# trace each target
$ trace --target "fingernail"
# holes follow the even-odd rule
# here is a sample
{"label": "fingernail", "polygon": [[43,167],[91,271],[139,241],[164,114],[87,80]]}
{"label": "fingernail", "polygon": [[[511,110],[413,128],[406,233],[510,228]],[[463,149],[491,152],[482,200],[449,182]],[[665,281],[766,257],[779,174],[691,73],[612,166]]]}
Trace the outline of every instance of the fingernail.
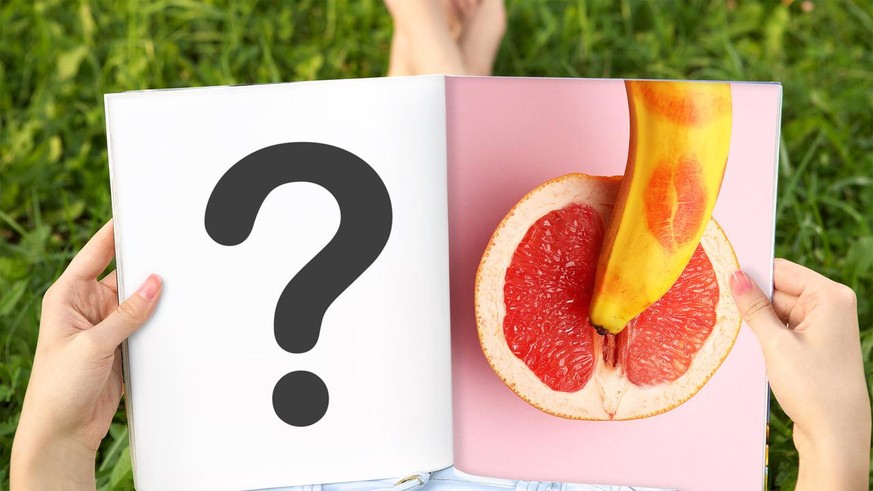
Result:
{"label": "fingernail", "polygon": [[746,293],[751,290],[752,286],[750,278],[742,271],[738,270],[731,276],[730,281],[730,286],[732,290],[735,295],[741,295]]}
{"label": "fingernail", "polygon": [[153,299],[159,288],[161,282],[160,278],[156,275],[152,274],[146,280],[139,289],[138,292],[141,296],[147,300]]}

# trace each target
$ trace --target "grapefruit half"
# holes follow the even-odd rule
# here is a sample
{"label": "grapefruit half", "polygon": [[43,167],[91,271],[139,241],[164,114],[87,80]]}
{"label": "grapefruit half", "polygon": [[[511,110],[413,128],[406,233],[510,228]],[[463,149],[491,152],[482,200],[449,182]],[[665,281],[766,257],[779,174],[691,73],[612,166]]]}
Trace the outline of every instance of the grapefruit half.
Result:
{"label": "grapefruit half", "polygon": [[712,376],[732,348],[742,321],[729,292],[728,278],[739,266],[731,245],[719,225],[711,219],[690,262],[672,288],[617,335],[598,335],[587,318],[600,250],[622,177],[600,177],[576,173],[565,175],[542,184],[522,198],[496,228],[481,261],[476,277],[475,302],[478,333],[482,349],[495,373],[521,398],[544,412],[567,418],[591,420],[623,420],[647,417],[668,411],[692,397]]}

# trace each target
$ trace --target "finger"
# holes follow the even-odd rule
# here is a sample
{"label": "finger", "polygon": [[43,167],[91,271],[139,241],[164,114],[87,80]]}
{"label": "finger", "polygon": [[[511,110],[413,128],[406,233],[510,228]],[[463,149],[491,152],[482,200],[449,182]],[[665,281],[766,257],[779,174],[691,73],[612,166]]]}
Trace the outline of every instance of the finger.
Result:
{"label": "finger", "polygon": [[77,279],[93,280],[97,278],[109,264],[114,256],[114,229],[112,219],[97,232],[75,256],[63,274],[65,276]]}
{"label": "finger", "polygon": [[826,277],[812,270],[800,265],[778,257],[774,262],[774,286],[776,290],[780,290],[794,296],[798,296],[805,290],[812,286],[829,281]]}
{"label": "finger", "polygon": [[791,314],[794,309],[798,299],[797,297],[780,290],[774,290],[772,302],[774,310],[783,323],[788,324],[790,320]]}
{"label": "finger", "polygon": [[108,316],[101,322],[86,332],[103,351],[110,353],[120,344],[144,324],[154,310],[161,292],[162,284],[160,277],[156,275],[150,275],[138,290],[120,305]]}
{"label": "finger", "polygon": [[99,292],[103,298],[100,302],[101,312],[99,319],[104,319],[110,315],[117,308],[118,304],[117,276],[115,270],[114,270],[101,280],[99,282],[100,286],[102,287]]}
{"label": "finger", "polygon": [[748,275],[741,271],[737,271],[730,277],[730,287],[735,301],[743,318],[753,331],[758,339],[765,353],[775,349],[781,337],[790,332],[785,325],[779,318],[770,301],[767,297]]}
{"label": "finger", "polygon": [[100,280],[100,284],[108,288],[117,293],[117,270],[114,270]]}
{"label": "finger", "polygon": [[123,380],[122,357],[122,352],[120,347],[115,350],[110,379],[111,383],[112,383],[115,400],[120,400],[123,394]]}

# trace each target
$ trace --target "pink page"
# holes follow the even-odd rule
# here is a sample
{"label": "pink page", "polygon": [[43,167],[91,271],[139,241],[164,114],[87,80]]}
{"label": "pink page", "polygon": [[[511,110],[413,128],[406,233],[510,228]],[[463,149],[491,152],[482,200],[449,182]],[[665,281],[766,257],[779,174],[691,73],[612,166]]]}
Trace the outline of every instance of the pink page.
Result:
{"label": "pink page", "polygon": [[[688,401],[660,415],[629,421],[584,421],[559,418],[536,409],[517,396],[495,375],[480,349],[474,314],[474,281],[480,258],[496,225],[520,198],[546,180],[571,172],[605,175],[623,175],[628,151],[629,122],[627,96],[622,80],[448,78],[446,83],[448,143],[455,464],[462,471],[473,474],[527,480],[601,483],[676,488],[686,491],[760,489],[764,479],[765,441],[768,395],[762,354],[753,334],[744,323],[730,354],[706,385]],[[780,114],[781,88],[778,84],[732,83],[733,124],[728,164],[714,215],[730,239],[742,267],[762,285],[772,284],[775,173]]]}

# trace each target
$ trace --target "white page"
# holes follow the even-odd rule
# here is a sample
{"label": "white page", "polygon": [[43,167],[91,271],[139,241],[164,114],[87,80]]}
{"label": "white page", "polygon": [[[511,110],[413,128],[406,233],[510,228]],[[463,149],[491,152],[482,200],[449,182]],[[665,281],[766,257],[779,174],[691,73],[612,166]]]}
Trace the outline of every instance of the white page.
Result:
{"label": "white page", "polygon": [[[128,401],[137,489],[243,489],[393,477],[451,465],[452,457],[444,77],[436,76],[139,92],[107,95],[106,104],[121,298],[131,295],[151,272],[164,277],[161,303],[152,318],[128,343]],[[237,245],[221,245],[211,238],[204,225],[206,206],[219,179],[240,160],[261,148],[287,142],[316,142],[337,146],[359,157],[376,171],[391,198],[391,232],[380,255],[326,310],[317,343],[310,351],[296,355],[280,347],[274,334],[274,315],[279,297],[290,280],[331,240],[340,225],[340,207],[329,191],[313,183],[297,182],[282,185],[269,194],[257,214],[251,234]],[[310,426],[294,427],[280,420],[271,402],[275,384],[287,373],[299,370],[314,372],[324,381],[330,396],[325,416]]]}

